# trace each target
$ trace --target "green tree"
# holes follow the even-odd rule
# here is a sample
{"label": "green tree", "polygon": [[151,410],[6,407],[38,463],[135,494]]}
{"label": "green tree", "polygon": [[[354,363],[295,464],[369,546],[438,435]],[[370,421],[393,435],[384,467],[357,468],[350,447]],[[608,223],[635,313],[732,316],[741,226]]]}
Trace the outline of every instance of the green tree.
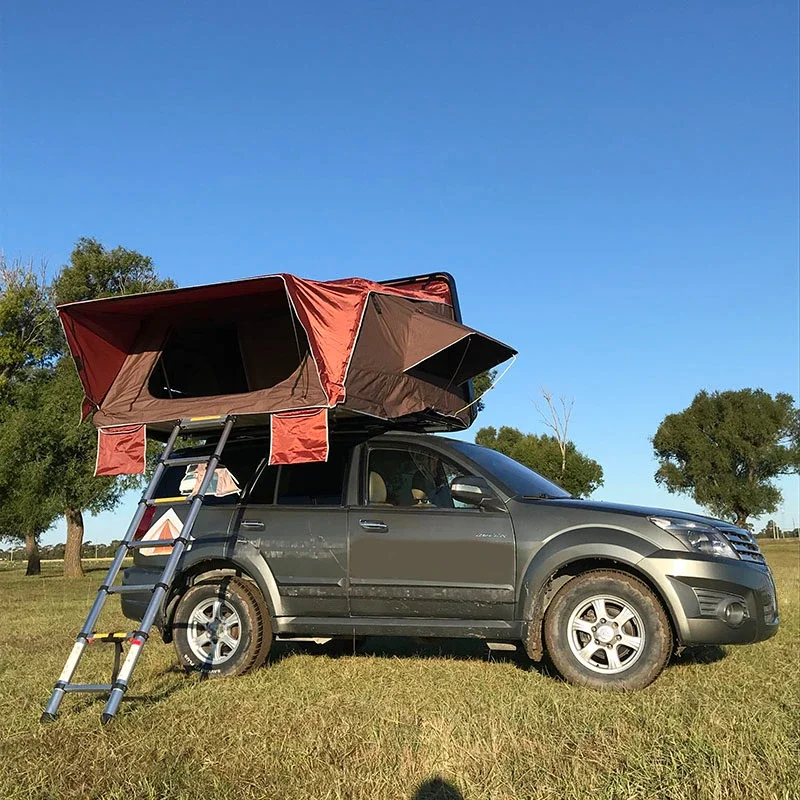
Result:
{"label": "green tree", "polygon": [[61,344],[59,331],[43,269],[37,273],[31,264],[17,260],[10,263],[0,253],[0,391],[4,390],[13,379],[23,378],[27,371],[41,367],[57,355]]}
{"label": "green tree", "polygon": [[497,370],[490,370],[480,374],[473,379],[473,386],[476,399],[477,397],[476,408],[477,412],[481,412],[485,407],[483,396],[491,389],[493,384],[497,377]]}
{"label": "green tree", "polygon": [[49,430],[41,425],[40,399],[42,390],[49,384],[50,376],[42,370],[27,381],[13,385],[11,402],[7,395],[0,407],[0,425],[2,432],[0,439],[0,538],[23,541],[28,562],[26,575],[40,574],[39,536],[49,529],[60,513],[60,509],[52,493],[53,459]]}
{"label": "green tree", "polygon": [[775,512],[782,500],[782,494],[774,483],[776,476],[797,472],[800,467],[800,415],[791,396],[783,393],[772,396],[763,390],[746,388],[738,391],[698,392],[688,409],[665,417],[652,440],[655,454],[660,464],[655,476],[656,482],[671,492],[687,494],[718,517],[730,519],[740,526],[746,526],[749,516]]}
{"label": "green tree", "polygon": [[152,258],[120,246],[109,250],[93,238],[80,238],[71,254],[69,264],[62,268],[53,285],[56,302],[60,304],[120,295],[175,288],[176,284],[170,279],[162,279],[158,277]]}
{"label": "green tree", "polygon": [[90,421],[79,422],[79,408],[84,394],[71,359],[64,355],[58,362],[51,377],[41,388],[38,407],[39,414],[38,425],[47,432],[51,473],[50,497],[66,520],[67,535],[64,558],[64,573],[67,578],[82,575],[81,553],[84,530],[83,513],[87,511],[93,514],[114,509],[126,491],[138,485],[140,476],[94,477],[97,440],[97,431]]}
{"label": "green tree", "polygon": [[[60,406],[52,409],[58,436],[57,461],[62,478],[53,487],[66,520],[67,535],[63,573],[69,578],[83,574],[80,557],[84,531],[83,511],[94,513],[114,508],[125,491],[138,483],[138,478],[93,478],[96,449],[96,431],[88,421],[77,425],[77,415],[83,395],[73,364],[65,356],[54,371],[50,396],[56,403],[60,397]],[[123,247],[107,249],[95,239],[81,238],[70,256],[70,263],[63,267],[53,284],[55,299],[58,304],[111,296],[172,288],[176,285],[172,280],[159,278],[151,258]]]}
{"label": "green tree", "polygon": [[580,452],[572,441],[566,441],[563,454],[561,441],[556,436],[529,434],[524,434],[519,429],[503,425],[498,431],[493,427],[483,427],[476,433],[476,443],[499,451],[532,469],[561,486],[567,491],[578,497],[588,497],[596,489],[603,484],[603,469],[597,462]]}

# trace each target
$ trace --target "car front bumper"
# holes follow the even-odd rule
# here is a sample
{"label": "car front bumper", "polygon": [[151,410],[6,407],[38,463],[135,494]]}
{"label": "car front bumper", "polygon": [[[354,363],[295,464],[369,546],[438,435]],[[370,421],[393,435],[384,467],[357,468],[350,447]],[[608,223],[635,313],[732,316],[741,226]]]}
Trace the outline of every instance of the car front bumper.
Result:
{"label": "car front bumper", "polygon": [[768,639],[778,631],[779,620],[775,587],[769,567],[765,564],[712,557],[686,552],[661,551],[641,561],[640,566],[657,584],[670,605],[680,643],[684,645],[711,644],[746,644]]}

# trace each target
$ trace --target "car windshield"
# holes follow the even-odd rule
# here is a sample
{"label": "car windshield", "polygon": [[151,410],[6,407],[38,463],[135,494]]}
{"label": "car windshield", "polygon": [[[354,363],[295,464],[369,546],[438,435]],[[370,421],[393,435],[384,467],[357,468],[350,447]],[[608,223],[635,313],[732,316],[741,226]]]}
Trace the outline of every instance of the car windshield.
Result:
{"label": "car windshield", "polygon": [[517,496],[545,498],[571,498],[570,494],[558,486],[527,467],[500,452],[478,445],[465,442],[450,440],[453,447],[464,455],[477,463],[488,473],[494,476]]}

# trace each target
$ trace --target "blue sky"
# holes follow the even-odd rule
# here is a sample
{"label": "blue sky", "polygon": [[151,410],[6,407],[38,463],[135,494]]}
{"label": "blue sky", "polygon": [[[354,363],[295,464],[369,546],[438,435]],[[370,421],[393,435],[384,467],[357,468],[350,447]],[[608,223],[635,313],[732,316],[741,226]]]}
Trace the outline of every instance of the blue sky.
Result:
{"label": "blue sky", "polygon": [[[456,275],[466,321],[518,347],[521,358],[491,396],[480,424],[509,425],[542,432],[534,404],[541,387],[576,398],[571,434],[580,448],[603,464],[607,481],[596,497],[692,509],[691,501],[656,488],[650,438],[665,414],[683,409],[698,390],[755,387],[800,394],[798,339],[798,16],[796,3],[578,3],[563,7],[524,2],[174,3],[47,3],[10,1],[0,16],[0,245],[8,257],[35,257],[57,269],[81,235],[141,250],[183,286],[283,270],[318,279],[360,275],[375,279],[443,269]],[[112,539],[125,525],[124,514],[87,521],[87,539]],[[798,480],[783,481],[787,501],[776,519],[785,526],[800,520]]]}

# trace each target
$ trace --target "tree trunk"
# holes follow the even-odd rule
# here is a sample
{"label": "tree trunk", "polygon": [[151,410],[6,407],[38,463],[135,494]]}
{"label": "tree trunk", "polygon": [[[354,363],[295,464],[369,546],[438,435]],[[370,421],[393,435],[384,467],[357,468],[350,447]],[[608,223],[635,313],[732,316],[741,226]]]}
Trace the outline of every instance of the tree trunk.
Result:
{"label": "tree trunk", "polygon": [[65,513],[66,523],[66,542],[64,556],[64,576],[68,578],[82,577],[84,573],[81,560],[81,554],[84,532],[84,524],[81,509],[67,509]]}
{"label": "tree trunk", "polygon": [[26,576],[39,575],[41,572],[39,549],[35,534],[25,534],[25,551],[27,559],[27,563]]}
{"label": "tree trunk", "polygon": [[748,514],[743,512],[737,512],[736,515],[735,526],[742,528],[747,528],[747,522]]}

